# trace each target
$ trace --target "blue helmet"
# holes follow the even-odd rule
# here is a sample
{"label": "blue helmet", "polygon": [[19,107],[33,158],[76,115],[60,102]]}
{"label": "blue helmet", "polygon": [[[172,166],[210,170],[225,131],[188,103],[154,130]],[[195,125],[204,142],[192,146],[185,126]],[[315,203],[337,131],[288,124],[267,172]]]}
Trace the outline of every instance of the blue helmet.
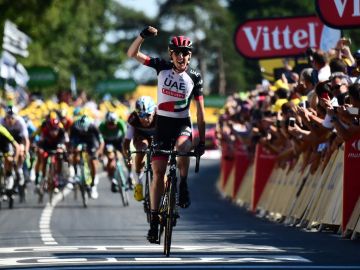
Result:
{"label": "blue helmet", "polygon": [[155,111],[156,106],[155,103],[151,97],[147,96],[142,96],[136,100],[135,110],[139,117],[144,117],[144,116],[153,114]]}

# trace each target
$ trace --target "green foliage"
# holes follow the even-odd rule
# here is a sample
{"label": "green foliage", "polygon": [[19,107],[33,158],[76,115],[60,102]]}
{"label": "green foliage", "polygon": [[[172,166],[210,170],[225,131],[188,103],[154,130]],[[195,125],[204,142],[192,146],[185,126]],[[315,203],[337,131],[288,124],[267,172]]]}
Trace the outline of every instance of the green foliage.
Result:
{"label": "green foliage", "polygon": [[[31,37],[32,41],[29,48],[31,54],[28,58],[19,60],[26,66],[49,66],[53,68],[58,72],[59,78],[59,85],[55,88],[64,89],[69,88],[71,74],[76,76],[79,87],[89,92],[92,91],[97,81],[110,77],[112,77],[119,64],[125,56],[106,42],[105,35],[111,28],[111,24],[108,17],[105,12],[110,9],[111,1],[85,0],[72,1],[54,0],[41,1],[31,0],[18,0],[16,1],[4,1],[0,7],[2,11],[1,18],[2,23],[7,19],[13,21],[20,29]],[[51,89],[44,89],[48,95],[58,90],[52,87]]]}

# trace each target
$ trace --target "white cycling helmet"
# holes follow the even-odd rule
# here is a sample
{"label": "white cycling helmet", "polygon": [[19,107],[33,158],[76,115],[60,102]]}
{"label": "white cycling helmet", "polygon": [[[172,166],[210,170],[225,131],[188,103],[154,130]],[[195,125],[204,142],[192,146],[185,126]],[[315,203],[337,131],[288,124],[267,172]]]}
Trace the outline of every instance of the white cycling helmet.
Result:
{"label": "white cycling helmet", "polygon": [[152,98],[149,96],[142,96],[136,100],[135,110],[138,115],[140,118],[153,114],[155,111],[156,105]]}
{"label": "white cycling helmet", "polygon": [[108,123],[115,123],[117,120],[117,115],[113,112],[107,112],[105,116],[105,122]]}
{"label": "white cycling helmet", "polygon": [[84,131],[88,131],[89,128],[91,124],[92,123],[90,118],[88,116],[84,115],[82,115],[79,119],[75,121],[74,125],[80,130]]}

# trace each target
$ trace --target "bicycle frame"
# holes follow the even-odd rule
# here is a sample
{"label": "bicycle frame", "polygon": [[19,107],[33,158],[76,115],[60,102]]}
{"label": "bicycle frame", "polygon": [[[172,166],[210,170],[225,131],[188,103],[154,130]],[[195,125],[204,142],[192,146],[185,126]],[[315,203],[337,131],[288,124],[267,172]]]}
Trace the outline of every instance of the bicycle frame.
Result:
{"label": "bicycle frame", "polygon": [[90,187],[92,179],[91,177],[89,165],[89,158],[86,144],[80,144],[77,150],[79,151],[80,159],[79,165],[80,173],[80,178],[78,183],[80,190],[84,207],[86,208],[90,191]]}
{"label": "bicycle frame", "polygon": [[112,154],[113,154],[115,161],[115,167],[114,178],[116,179],[119,189],[120,196],[124,207],[128,206],[129,205],[129,201],[127,191],[127,187],[125,175],[123,169],[123,167],[120,160],[118,156],[118,152],[112,144],[108,144],[107,146],[106,144],[106,149],[107,153]]}
{"label": "bicycle frame", "polygon": [[145,189],[144,204],[143,202],[144,207],[144,211],[146,214],[147,218],[147,222],[150,223],[150,182],[151,184],[153,178],[153,174],[151,162],[151,158],[154,152],[155,145],[152,142],[149,147],[145,150],[141,150],[131,151],[130,154],[143,153],[144,153],[146,157],[146,161],[144,169],[145,179]]}
{"label": "bicycle frame", "polygon": [[43,195],[45,191],[47,191],[49,195],[49,200],[50,206],[52,203],[53,195],[55,187],[55,179],[57,175],[56,171],[56,167],[59,160],[59,157],[58,159],[60,153],[55,150],[50,150],[52,151],[48,151],[44,152],[43,157],[47,159],[45,165],[44,163],[46,174],[46,179],[42,178],[40,185],[39,198],[39,202],[41,203],[43,199]]}
{"label": "bicycle frame", "polygon": [[164,253],[168,258],[170,254],[172,235],[173,227],[176,226],[177,218],[179,217],[177,208],[176,204],[177,186],[177,162],[176,158],[180,156],[196,156],[196,161],[195,172],[197,173],[199,169],[200,156],[193,152],[189,152],[185,153],[174,150],[155,150],[155,153],[169,155],[168,171],[167,180],[165,184],[165,189],[164,193],[160,202],[159,212],[160,222],[160,227],[158,241],[159,245],[161,241],[161,235],[165,230],[164,241]]}

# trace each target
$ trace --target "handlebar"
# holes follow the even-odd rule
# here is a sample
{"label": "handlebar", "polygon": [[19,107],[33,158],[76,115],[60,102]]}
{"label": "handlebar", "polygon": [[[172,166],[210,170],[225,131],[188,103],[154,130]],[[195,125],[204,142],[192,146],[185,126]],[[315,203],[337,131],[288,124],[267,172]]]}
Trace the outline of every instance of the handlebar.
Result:
{"label": "handlebar", "polygon": [[150,149],[148,148],[144,150],[140,150],[130,151],[129,154],[129,158],[130,158],[132,154],[141,153],[142,153],[146,154],[150,152],[151,153],[157,154],[170,155],[186,157],[186,156],[191,157],[195,157],[196,159],[195,169],[195,173],[197,173],[199,172],[200,162],[200,158],[201,156],[197,154],[198,153],[192,151],[188,152],[182,152],[175,150],[168,150],[154,149]]}
{"label": "handlebar", "polygon": [[195,173],[197,173],[199,172],[200,162],[200,155],[198,155],[198,153],[192,151],[188,152],[182,152],[175,150],[155,150],[154,152],[157,154],[171,155],[178,156],[187,157],[195,157],[196,159],[195,169]]}

